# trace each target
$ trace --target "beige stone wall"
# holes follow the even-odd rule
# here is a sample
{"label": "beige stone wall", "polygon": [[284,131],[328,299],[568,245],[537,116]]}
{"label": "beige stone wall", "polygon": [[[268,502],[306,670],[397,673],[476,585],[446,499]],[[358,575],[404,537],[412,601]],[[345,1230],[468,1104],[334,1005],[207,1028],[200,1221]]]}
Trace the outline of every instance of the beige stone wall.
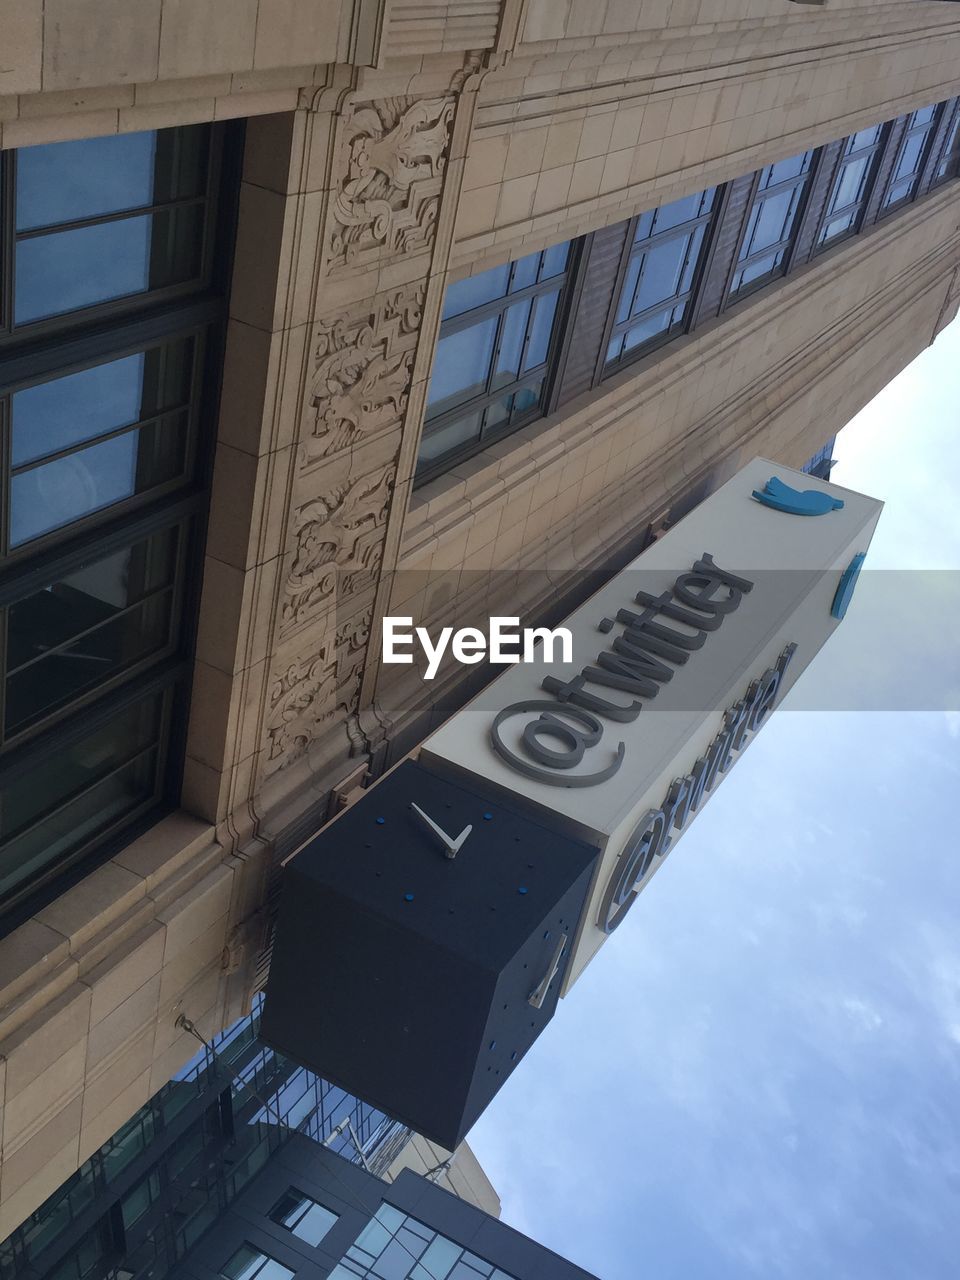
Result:
{"label": "beige stone wall", "polygon": [[465,1141],[452,1153],[415,1133],[387,1172],[386,1179],[391,1182],[405,1169],[409,1168],[422,1175],[432,1173],[440,1186],[497,1218],[501,1215],[500,1198],[469,1144]]}
{"label": "beige stone wall", "polygon": [[643,208],[960,89],[960,17],[953,6],[921,0],[808,8],[773,0],[445,0],[426,22],[411,0],[216,0],[44,0],[10,0],[0,0],[0,145],[7,147],[242,114],[249,118],[182,808],[0,944],[0,1239],[8,1233],[191,1055],[195,1043],[175,1025],[182,1011],[207,1034],[243,1013],[267,930],[263,911],[279,836],[322,817],[331,786],[352,779],[425,705],[422,685],[409,692],[380,677],[376,621],[392,604],[439,620],[492,605],[490,568],[521,573],[533,609],[575,568],[597,565],[703,476],[723,476],[756,451],[800,464],[954,316],[960,303],[960,248],[952,191],[945,191],[737,308],[726,317],[414,493],[413,475],[444,286],[450,277],[623,218]]}

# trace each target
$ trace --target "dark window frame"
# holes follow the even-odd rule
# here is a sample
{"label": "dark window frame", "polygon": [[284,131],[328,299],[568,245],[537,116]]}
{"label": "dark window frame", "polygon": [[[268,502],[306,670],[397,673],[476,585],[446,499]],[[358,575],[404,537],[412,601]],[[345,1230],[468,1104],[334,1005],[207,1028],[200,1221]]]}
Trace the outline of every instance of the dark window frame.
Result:
{"label": "dark window frame", "polygon": [[271,1262],[287,1271],[292,1280],[295,1275],[295,1270],[282,1262],[259,1245],[256,1245],[245,1239],[220,1266],[216,1275],[223,1280],[227,1280],[227,1268],[245,1248],[262,1261],[252,1276],[252,1280],[256,1280],[267,1264]]}
{"label": "dark window frame", "polygon": [[[543,387],[537,403],[516,416],[485,430],[481,422],[480,434],[429,463],[418,465],[414,481],[414,489],[455,468],[459,464],[549,413],[555,400],[560,370],[560,354],[564,344],[576,282],[583,263],[583,241],[582,237],[556,243],[570,243],[565,271],[509,294],[519,258],[510,260],[507,292],[479,306],[441,321],[434,353],[434,362],[441,339],[499,315],[484,391],[430,418],[425,410],[421,440],[464,418],[480,413],[506,397],[542,380]],[[554,292],[559,287],[559,297],[544,362],[504,386],[493,388],[506,314],[510,307],[527,299]],[[521,350],[520,363],[529,341],[534,309],[531,305]],[[556,245],[548,245],[538,252],[544,253]]]}
{"label": "dark window frame", "polygon": [[[703,189],[699,194],[713,193],[712,203],[706,212],[661,232],[656,232],[639,243],[635,241],[636,231],[646,210],[630,218],[600,349],[595,381],[600,382],[689,332],[694,322],[699,291],[710,259],[725,203],[727,183]],[[616,321],[623,289],[633,259],[658,246],[696,231],[701,226],[706,227],[698,250],[690,287],[672,298],[655,303],[623,321]],[[685,308],[682,320],[611,360],[606,358],[610,344],[619,334],[625,334],[648,316],[667,309],[672,310],[681,304]],[[635,293],[642,280],[642,273],[636,283]],[[690,256],[683,262],[685,271]]]}
{"label": "dark window frame", "polygon": [[[199,605],[207,509],[212,471],[244,129],[239,121],[203,126],[209,141],[202,280],[130,296],[0,332],[0,398],[7,407],[14,391],[183,338],[193,338],[196,344],[191,378],[185,460],[178,477],[23,543],[0,560],[0,683],[5,686],[6,606],[69,573],[165,529],[177,529],[178,542],[166,643],[105,681],[29,721],[0,749],[0,784],[5,786],[105,724],[113,716],[157,695],[163,702],[155,741],[137,755],[156,752],[152,780],[142,796],[131,796],[131,807],[11,888],[0,899],[0,938],[178,806]],[[16,196],[10,178],[16,167],[15,153],[4,153],[0,253],[8,265],[15,249],[10,233]],[[0,484],[8,481],[12,443],[8,408],[3,407],[0,437]],[[13,281],[8,273],[2,293],[3,323],[12,325]],[[45,807],[39,822],[53,815],[64,802]],[[36,824],[32,820],[10,840],[15,840]]]}
{"label": "dark window frame", "polygon": [[[825,147],[808,148],[798,155],[810,155],[810,161],[805,171],[795,177],[784,179],[761,190],[760,185],[764,172],[778,162],[766,165],[754,173],[753,184],[724,291],[724,298],[721,313],[789,274],[793,266],[798,244],[799,236],[815,179],[823,159]],[[788,236],[752,252],[741,260],[741,254],[746,242],[755,207],[759,198],[762,203],[787,191],[800,189]],[[736,274],[754,261],[783,250],[782,262],[769,272],[734,289]]]}
{"label": "dark window frame", "polygon": [[[911,124],[919,110],[927,110],[930,106],[916,109],[898,120],[907,120],[899,140],[891,169],[880,197],[877,215],[878,222],[915,201],[920,193],[922,179],[930,158],[937,131],[942,120],[945,101],[933,104],[933,114],[929,122],[922,124]],[[910,139],[921,133],[925,136],[915,167],[909,174],[898,175],[898,169]],[[910,178],[912,184],[908,193],[890,202],[889,198],[894,187]]]}
{"label": "dark window frame", "polygon": [[929,188],[932,191],[960,175],[960,100],[954,99],[946,103],[945,114],[948,108],[952,117],[947,123],[946,131],[942,143],[932,161]]}
{"label": "dark window frame", "polygon": [[[855,152],[846,153],[846,147],[856,134],[849,135],[843,140],[844,144],[830,188],[829,193],[815,231],[812,253],[813,257],[843,242],[860,234],[869,203],[873,193],[894,122],[886,121],[881,124],[876,142]],[[860,160],[866,153],[869,157],[862,193],[858,199],[838,208],[831,210],[830,206],[841,185],[846,167]],[[850,212],[855,213],[851,226],[826,240],[822,238],[825,230],[829,223]]]}
{"label": "dark window frame", "polygon": [[[194,126],[177,126],[155,132],[173,132],[181,128],[198,127],[208,129],[209,145],[205,190],[201,195],[152,204],[22,231],[16,229],[16,185],[17,149],[0,152],[0,276],[0,356],[7,345],[41,339],[49,335],[59,339],[65,332],[114,317],[130,318],[131,311],[151,311],[164,302],[174,303],[194,297],[215,285],[218,267],[215,231],[220,220],[224,181],[225,153],[223,139],[229,131],[219,124],[202,124]],[[199,270],[194,279],[104,301],[66,312],[17,325],[14,316],[16,277],[16,246],[18,242],[88,226],[102,225],[188,206],[201,205],[205,207]]]}

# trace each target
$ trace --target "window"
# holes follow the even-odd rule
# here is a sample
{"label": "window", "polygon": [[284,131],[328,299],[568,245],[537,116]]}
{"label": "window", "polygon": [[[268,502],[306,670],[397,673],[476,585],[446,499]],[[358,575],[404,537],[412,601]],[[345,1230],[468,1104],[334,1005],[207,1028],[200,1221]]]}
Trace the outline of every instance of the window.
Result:
{"label": "window", "polygon": [[460,1280],[515,1280],[511,1275],[390,1205],[384,1203],[331,1273],[330,1280]]}
{"label": "window", "polygon": [[214,232],[222,217],[220,174],[225,135],[221,127],[200,125],[25,148],[0,157],[0,577],[0,911],[22,904],[66,870],[115,845],[176,799],[179,762],[171,743],[178,739],[185,712],[198,555],[206,504],[207,466],[224,303]]}
{"label": "window", "polygon": [[225,1280],[293,1280],[295,1272],[248,1243],[244,1243],[221,1269],[219,1275]]}
{"label": "window", "polygon": [[273,1222],[288,1229],[297,1238],[314,1247],[318,1245],[338,1220],[338,1216],[308,1197],[291,1187],[274,1207],[269,1216]]}
{"label": "window", "polygon": [[818,237],[818,246],[823,246],[849,234],[855,234],[859,228],[861,217],[876,171],[884,141],[885,125],[876,125],[858,132],[847,139]]}
{"label": "window", "polygon": [[808,151],[768,166],[761,170],[729,293],[737,295],[786,273],[788,255],[797,229],[812,168],[814,151]]}
{"label": "window", "polygon": [[882,210],[886,212],[914,198],[939,117],[940,106],[930,106],[911,113],[907,118],[906,128],[900,143],[897,158],[882,201]]}
{"label": "window", "polygon": [[569,241],[449,285],[446,292],[440,333],[427,400],[427,409],[419,459],[418,480],[435,473],[453,458],[464,455],[538,417],[545,395],[571,253]]}
{"label": "window", "polygon": [[937,185],[956,176],[960,167],[960,109],[957,114],[951,126],[938,164],[934,174],[933,185]]}
{"label": "window", "polygon": [[685,328],[698,269],[702,260],[709,226],[716,202],[716,188],[710,188],[641,215],[636,222],[623,276],[606,358],[608,369],[667,340]]}
{"label": "window", "polygon": [[199,126],[88,139],[20,149],[12,163],[14,240],[12,308],[8,313],[15,328],[119,299],[166,291],[198,281],[204,269],[209,157],[209,127]]}

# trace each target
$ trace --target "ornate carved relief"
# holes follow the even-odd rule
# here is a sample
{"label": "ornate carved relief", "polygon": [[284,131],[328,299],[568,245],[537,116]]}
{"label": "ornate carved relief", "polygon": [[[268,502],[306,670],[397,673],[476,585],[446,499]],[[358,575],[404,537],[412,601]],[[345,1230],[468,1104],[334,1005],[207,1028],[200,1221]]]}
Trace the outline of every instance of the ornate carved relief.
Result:
{"label": "ornate carved relief", "polygon": [[425,292],[423,283],[384,295],[355,313],[320,322],[315,337],[315,370],[309,399],[315,412],[310,435],[304,440],[301,457],[305,465],[362,442],[380,430],[399,423],[406,409]]}
{"label": "ornate carved relief", "polygon": [[295,550],[282,604],[281,629],[282,636],[338,600],[354,597],[373,584],[381,561],[383,536],[395,474],[395,462],[390,462],[359,478],[347,478],[321,495],[306,502],[294,512]]}
{"label": "ornate carved relief", "polygon": [[325,641],[316,653],[293,662],[275,680],[271,689],[267,725],[267,772],[274,772],[287,766],[302,756],[332,722],[341,722],[357,713],[364,655],[373,613],[369,608],[340,625]]}
{"label": "ornate carved relief", "polygon": [[401,254],[428,247],[432,243],[454,107],[453,98],[389,98],[349,107],[344,117],[338,151],[338,185],[331,212],[328,252],[329,271],[362,265],[364,259],[377,255],[382,248]]}

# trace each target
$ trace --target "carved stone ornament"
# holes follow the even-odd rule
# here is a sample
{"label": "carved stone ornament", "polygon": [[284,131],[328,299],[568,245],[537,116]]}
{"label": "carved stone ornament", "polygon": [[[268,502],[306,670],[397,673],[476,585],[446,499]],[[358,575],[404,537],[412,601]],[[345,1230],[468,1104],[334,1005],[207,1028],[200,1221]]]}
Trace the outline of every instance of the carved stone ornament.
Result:
{"label": "carved stone ornament", "polygon": [[324,494],[306,502],[294,513],[295,551],[282,605],[281,634],[285,634],[339,598],[352,597],[373,584],[382,558],[383,528],[386,522],[396,468],[390,463],[361,478],[347,479]]}
{"label": "carved stone ornament", "polygon": [[338,149],[338,183],[332,207],[329,240],[329,269],[352,266],[383,248],[401,254],[428,247],[432,243],[454,107],[453,98],[414,99],[393,97],[347,108]]}
{"label": "carved stone ornament", "polygon": [[362,673],[372,614],[369,608],[341,625],[315,655],[295,661],[275,679],[270,694],[267,734],[269,743],[267,768],[271,773],[299,759],[330,724],[354,716],[357,711]]}
{"label": "carved stone ornament", "polygon": [[384,428],[399,424],[406,409],[424,299],[423,284],[390,293],[356,314],[323,321],[317,327],[315,343],[315,367],[310,396],[315,415],[310,435],[305,439],[301,453],[304,465],[360,443]]}

